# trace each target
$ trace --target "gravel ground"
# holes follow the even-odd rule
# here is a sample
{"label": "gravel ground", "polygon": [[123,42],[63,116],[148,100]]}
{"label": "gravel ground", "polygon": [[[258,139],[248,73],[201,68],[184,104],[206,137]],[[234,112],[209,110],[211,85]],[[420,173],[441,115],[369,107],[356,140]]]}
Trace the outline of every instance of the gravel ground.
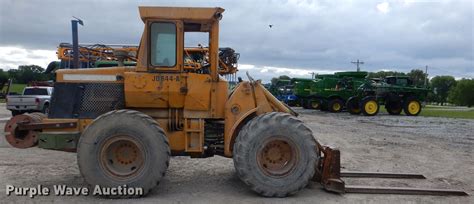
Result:
{"label": "gravel ground", "polygon": [[[315,136],[321,143],[339,147],[342,153],[342,165],[344,170],[399,172],[422,173],[428,178],[420,181],[408,180],[372,179],[346,179],[347,184],[360,185],[375,185],[407,187],[418,187],[462,189],[472,195],[474,194],[474,162],[473,158],[474,140],[474,120],[380,115],[373,117],[352,116],[346,113],[334,114],[296,108],[301,113],[300,117],[313,131]],[[456,197],[400,195],[336,194],[326,192],[315,182],[294,196],[286,198],[264,198],[257,195],[247,188],[236,176],[232,160],[217,156],[212,158],[192,159],[185,157],[172,157],[167,174],[158,187],[148,196],[133,201],[161,203],[268,203],[393,203],[474,203],[472,196]],[[34,148],[24,150],[5,147],[0,149],[0,200],[10,202],[107,202],[115,201],[128,202],[131,200],[112,200],[91,196],[38,196],[33,199],[23,196],[6,196],[4,185],[8,184],[20,187],[33,187],[40,185],[47,187],[63,184],[72,187],[87,187],[79,173],[75,154]],[[0,117],[8,117],[8,113],[0,111]],[[0,122],[0,126],[4,127],[4,122]]]}

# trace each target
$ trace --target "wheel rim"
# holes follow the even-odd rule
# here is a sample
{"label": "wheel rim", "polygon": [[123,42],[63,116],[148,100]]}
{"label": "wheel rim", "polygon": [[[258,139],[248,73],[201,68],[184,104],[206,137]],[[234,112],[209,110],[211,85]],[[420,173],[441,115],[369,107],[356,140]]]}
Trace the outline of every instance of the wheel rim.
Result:
{"label": "wheel rim", "polygon": [[320,103],[315,101],[314,101],[312,102],[311,103],[311,107],[314,109],[318,108]]}
{"label": "wheel rim", "polygon": [[339,103],[335,103],[334,105],[333,103],[333,110],[335,111],[339,111],[341,109],[341,105]]}
{"label": "wheel rim", "polygon": [[417,114],[420,110],[420,104],[416,101],[411,101],[410,103],[409,101],[408,108],[408,112],[411,114]]}
{"label": "wheel rim", "polygon": [[377,102],[373,101],[369,101],[365,104],[364,108],[366,113],[370,114],[374,114],[376,113],[378,109]]}
{"label": "wheel rim", "polygon": [[101,163],[102,167],[108,175],[117,179],[128,179],[138,175],[143,168],[144,164],[144,157],[143,146],[132,138],[129,136],[122,135],[116,136],[110,138],[106,141],[101,149],[100,155]]}
{"label": "wheel rim", "polygon": [[265,142],[261,147],[257,153],[257,162],[260,169],[267,175],[273,177],[283,177],[289,174],[296,166],[297,162],[299,158],[298,154],[296,150],[296,146],[290,141],[283,139],[270,139]]}

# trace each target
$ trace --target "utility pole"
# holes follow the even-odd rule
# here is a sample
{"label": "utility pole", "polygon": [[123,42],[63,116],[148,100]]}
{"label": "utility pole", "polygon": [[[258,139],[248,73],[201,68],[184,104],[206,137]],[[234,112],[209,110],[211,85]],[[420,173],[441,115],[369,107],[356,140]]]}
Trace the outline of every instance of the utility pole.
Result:
{"label": "utility pole", "polygon": [[73,67],[71,67],[76,69],[80,67],[79,62],[79,56],[80,58],[79,52],[78,33],[78,24],[82,25],[82,26],[84,25],[82,20],[73,16],[74,20],[71,20],[72,30],[73,51]]}
{"label": "utility pole", "polygon": [[361,71],[360,70],[360,66],[358,65],[363,64],[365,63],[363,61],[359,61],[359,59],[356,60],[358,61],[353,62],[355,61],[350,62],[357,65],[357,72]]}
{"label": "utility pole", "polygon": [[312,79],[314,79],[316,74],[315,72],[309,72],[311,73],[308,73],[312,75]]}
{"label": "utility pole", "polygon": [[428,69],[428,65],[426,65],[425,68],[425,74],[424,85],[425,89],[427,86],[427,82],[428,72],[427,74]]}

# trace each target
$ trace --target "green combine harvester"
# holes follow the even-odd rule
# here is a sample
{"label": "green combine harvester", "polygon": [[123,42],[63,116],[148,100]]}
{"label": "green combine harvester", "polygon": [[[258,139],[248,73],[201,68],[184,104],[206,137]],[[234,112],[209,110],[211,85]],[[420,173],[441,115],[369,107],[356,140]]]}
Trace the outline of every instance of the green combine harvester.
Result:
{"label": "green combine harvester", "polygon": [[306,102],[310,96],[310,88],[311,82],[312,84],[314,80],[313,79],[303,78],[292,78],[290,82],[293,86],[293,93],[296,97],[297,99],[296,103],[297,103],[301,106],[307,108],[309,104]]}
{"label": "green combine harvester", "polygon": [[391,115],[401,115],[402,109],[407,116],[415,116],[419,115],[422,109],[422,105],[421,102],[425,100],[430,90],[430,88],[414,86],[412,80],[407,76],[390,76],[382,79],[374,79],[368,80],[358,88],[356,92],[357,94],[347,100],[346,106],[349,113],[354,114],[359,114],[361,113],[367,116],[375,116],[379,111],[380,105],[384,105],[387,112]]}
{"label": "green combine harvester", "polygon": [[323,111],[341,112],[345,107],[350,114],[362,114],[368,116],[373,116],[378,113],[381,105],[385,106],[388,113],[392,115],[399,115],[403,110],[407,116],[416,116],[421,112],[422,106],[421,102],[425,100],[427,95],[430,90],[425,87],[416,87],[408,76],[392,76],[381,79],[367,79],[368,72],[337,72],[333,74],[316,75],[315,79],[307,79],[295,78],[291,80],[294,87],[294,93],[303,108],[310,109],[319,109]]}
{"label": "green combine harvester", "polygon": [[331,112],[338,112],[342,111],[347,100],[358,93],[356,93],[358,87],[366,82],[367,72],[337,72],[333,74],[316,75],[315,79],[311,80],[307,79],[294,79],[295,82],[294,93],[300,100],[301,106],[308,109],[316,109],[327,110]]}

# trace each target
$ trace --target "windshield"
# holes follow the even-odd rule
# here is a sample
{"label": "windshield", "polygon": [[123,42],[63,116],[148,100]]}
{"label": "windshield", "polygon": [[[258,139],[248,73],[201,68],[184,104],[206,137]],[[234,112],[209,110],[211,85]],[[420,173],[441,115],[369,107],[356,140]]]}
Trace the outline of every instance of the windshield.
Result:
{"label": "windshield", "polygon": [[47,89],[43,88],[29,88],[25,89],[23,96],[24,95],[48,95],[48,93]]}

